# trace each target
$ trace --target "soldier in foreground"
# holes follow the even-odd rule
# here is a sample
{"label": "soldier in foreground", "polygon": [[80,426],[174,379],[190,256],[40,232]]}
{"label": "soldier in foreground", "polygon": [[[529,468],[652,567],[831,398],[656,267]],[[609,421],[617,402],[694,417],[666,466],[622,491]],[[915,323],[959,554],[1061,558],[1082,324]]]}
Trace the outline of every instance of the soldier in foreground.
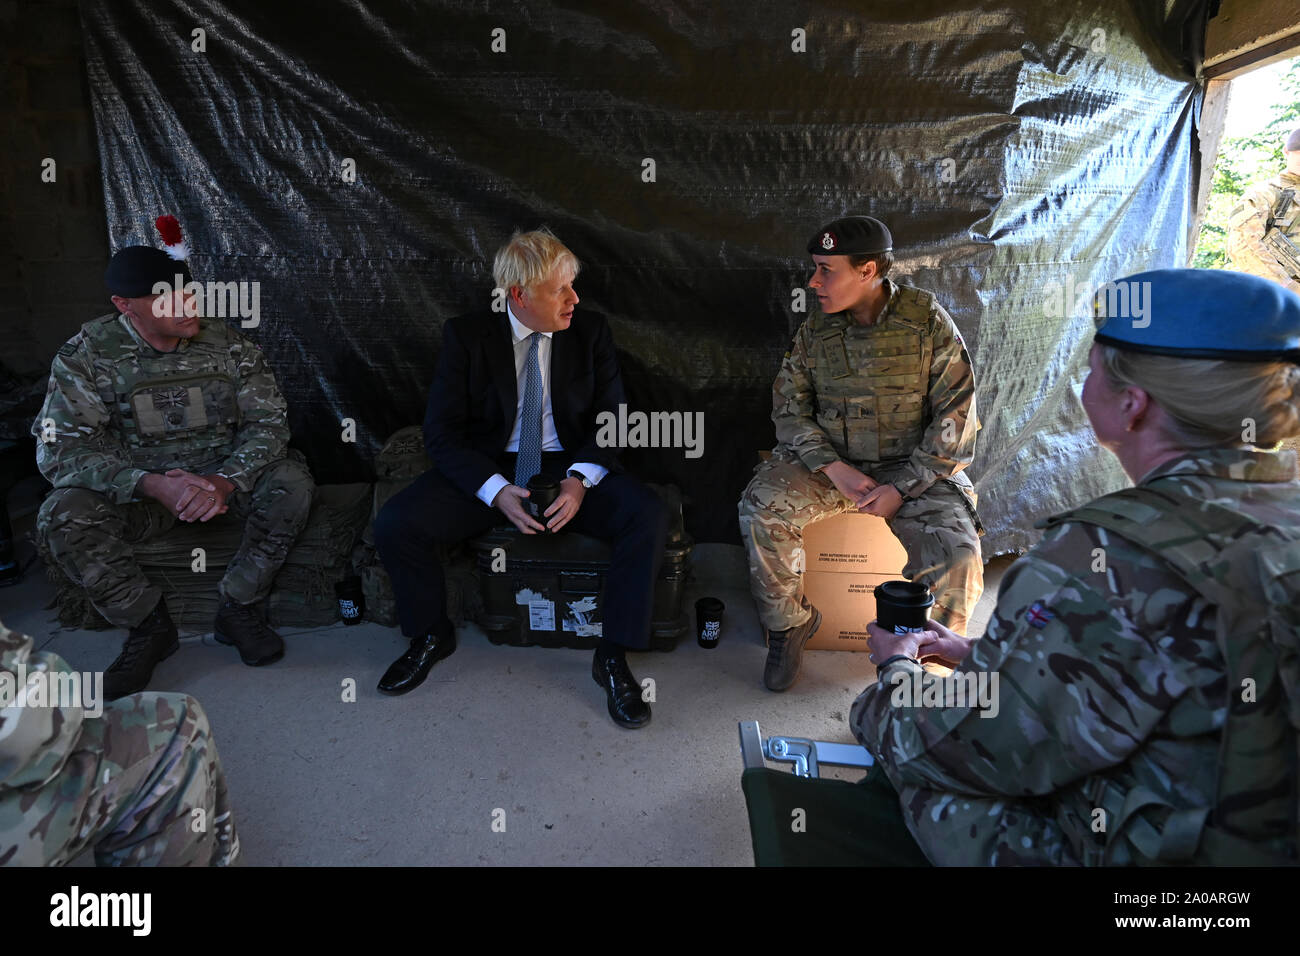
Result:
{"label": "soldier in foreground", "polygon": [[79,703],[40,697],[40,705],[32,704],[38,682],[53,687],[52,675],[71,675],[68,665],[55,653],[34,653],[32,639],[0,626],[0,808],[0,866],[64,865],[90,846],[99,865],[230,865],[239,855],[239,841],[227,797],[225,778],[205,713],[195,700],[183,694],[143,693],[104,707],[101,717],[91,716]]}
{"label": "soldier in foreground", "polygon": [[797,679],[803,648],[822,618],[802,595],[802,539],[807,524],[852,509],[884,517],[909,557],[903,575],[926,585],[935,594],[934,617],[960,633],[983,590],[983,567],[973,487],[963,470],[973,461],[976,435],[975,382],[969,357],[954,322],[931,293],[895,283],[886,276],[893,261],[891,236],[883,222],[862,216],[839,219],[820,229],[807,244],[817,270],[810,282],[820,306],[799,329],[775,382],[773,415],[778,443],[769,460],[759,464],[739,503],[740,530],[748,553],[751,588],[769,644],[763,682],[773,691],[785,691]]}
{"label": "soldier in foreground", "polygon": [[1282,147],[1287,168],[1275,179],[1251,186],[1229,217],[1227,250],[1232,269],[1275,281],[1296,293],[1300,291],[1300,195],[1300,127],[1290,133]]}
{"label": "soldier in foreground", "polygon": [[306,468],[285,457],[289,438],[285,402],[259,349],[222,321],[199,317],[194,301],[180,289],[154,295],[155,285],[190,281],[188,268],[159,249],[132,245],[114,255],[104,277],[118,311],[87,323],[55,355],[45,404],[33,424],[39,469],[55,488],[40,508],[37,525],[55,559],[72,580],[85,587],[95,608],[111,623],[130,631],[121,653],[105,673],[105,694],[111,700],[146,688],[156,664],[178,648],[177,632],[158,587],[151,585],[134,559],[132,545],[169,530],[176,521],[205,522],[229,510],[246,521],[242,543],[219,586],[222,600],[213,629],[218,642],[235,645],[246,665],[268,664],[283,656],[283,641],[264,621],[259,607],[307,518],[315,486]]}
{"label": "soldier in foreground", "polygon": [[[924,635],[895,635],[869,625],[871,654],[880,676],[855,702],[850,719],[856,736],[879,760],[862,785],[851,785],[865,811],[835,842],[854,845],[854,862],[950,864],[1277,864],[1298,862],[1296,753],[1300,722],[1297,638],[1300,633],[1300,496],[1295,452],[1269,450],[1300,431],[1300,297],[1260,278],[1225,271],[1163,270],[1132,276],[1119,284],[1144,285],[1150,307],[1143,325],[1111,310],[1097,331],[1082,402],[1099,443],[1113,453],[1136,485],[1049,520],[1043,541],[1006,573],[985,636],[969,641],[937,623]],[[942,679],[922,676],[920,658],[938,657],[959,667],[944,701],[915,693],[917,684],[943,690]],[[992,689],[992,708],[955,702],[956,681]],[[873,835],[898,839],[905,825],[912,838],[882,854]]]}

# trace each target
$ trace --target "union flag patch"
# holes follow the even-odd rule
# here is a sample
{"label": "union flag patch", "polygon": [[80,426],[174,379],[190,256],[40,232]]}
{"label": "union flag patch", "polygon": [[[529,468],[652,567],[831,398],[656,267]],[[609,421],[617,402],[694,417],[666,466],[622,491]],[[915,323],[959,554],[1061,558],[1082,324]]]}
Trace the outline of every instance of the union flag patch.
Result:
{"label": "union flag patch", "polygon": [[1027,611],[1025,617],[1030,625],[1039,629],[1044,628],[1049,621],[1054,618],[1055,614],[1040,602],[1035,601]]}

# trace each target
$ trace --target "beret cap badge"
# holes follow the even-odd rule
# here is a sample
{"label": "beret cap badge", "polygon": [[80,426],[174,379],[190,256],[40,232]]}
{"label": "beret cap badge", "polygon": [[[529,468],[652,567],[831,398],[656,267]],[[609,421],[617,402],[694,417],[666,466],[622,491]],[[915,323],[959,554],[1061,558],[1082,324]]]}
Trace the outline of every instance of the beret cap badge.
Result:
{"label": "beret cap badge", "polygon": [[814,233],[807,243],[806,250],[811,255],[873,256],[892,251],[892,237],[884,223],[870,217],[856,215],[840,218],[825,224]]}

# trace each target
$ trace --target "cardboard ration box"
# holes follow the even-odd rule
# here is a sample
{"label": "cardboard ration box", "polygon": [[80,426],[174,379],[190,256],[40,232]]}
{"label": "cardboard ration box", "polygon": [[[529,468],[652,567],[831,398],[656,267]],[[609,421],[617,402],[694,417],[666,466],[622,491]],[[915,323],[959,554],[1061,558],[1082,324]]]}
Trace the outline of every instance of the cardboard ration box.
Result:
{"label": "cardboard ration box", "polygon": [[804,530],[805,575],[802,581],[806,598],[822,613],[822,624],[806,646],[811,649],[867,651],[867,622],[875,618],[874,588],[885,581],[902,579],[902,570],[907,560],[905,551],[884,520],[877,516],[858,513],[845,513],[813,523]]}

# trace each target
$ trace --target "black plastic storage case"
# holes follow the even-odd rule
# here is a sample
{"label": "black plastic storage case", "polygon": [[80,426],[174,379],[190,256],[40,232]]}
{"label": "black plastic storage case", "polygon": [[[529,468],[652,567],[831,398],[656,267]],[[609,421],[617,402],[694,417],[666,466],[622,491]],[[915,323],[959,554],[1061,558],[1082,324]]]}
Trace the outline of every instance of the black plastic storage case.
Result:
{"label": "black plastic storage case", "polygon": [[[486,610],[477,620],[493,644],[594,649],[600,636],[602,591],[610,563],[610,549],[602,541],[573,532],[525,535],[512,527],[499,527],[471,541]],[[690,624],[682,607],[692,545],[690,537],[674,534],[667,543],[655,590],[650,650],[671,651]]]}

